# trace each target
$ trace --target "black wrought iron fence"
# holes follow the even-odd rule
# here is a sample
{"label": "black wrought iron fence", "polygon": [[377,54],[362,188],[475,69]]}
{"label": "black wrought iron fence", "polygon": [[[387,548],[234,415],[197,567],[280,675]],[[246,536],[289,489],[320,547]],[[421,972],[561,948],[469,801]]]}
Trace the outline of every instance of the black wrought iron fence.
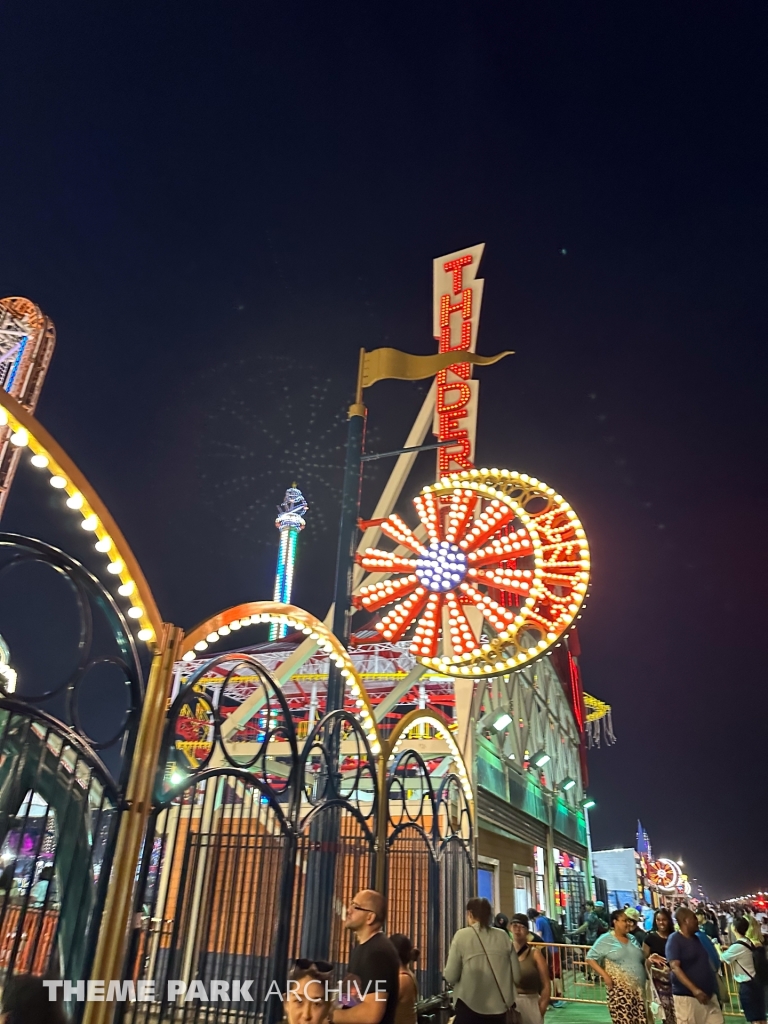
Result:
{"label": "black wrought iron fence", "polygon": [[15,535],[0,534],[0,849],[0,984],[14,974],[31,973],[75,982],[88,977],[115,847],[124,784],[138,725],[142,695],[142,665],[124,617],[108,591],[83,566],[48,544]]}
{"label": "black wrought iron fence", "polygon": [[[449,773],[437,788],[420,755],[407,749],[384,770],[356,716],[344,710],[328,714],[301,742],[281,688],[255,658],[234,653],[211,660],[188,679],[169,710],[150,817],[136,871],[135,913],[121,985],[129,996],[143,983],[153,986],[155,1001],[118,1002],[117,1015],[132,1022],[194,1021],[272,1022],[282,1017],[282,1005],[269,994],[282,987],[292,958],[328,959],[344,973],[353,941],[345,926],[346,910],[354,894],[384,878],[390,905],[388,931],[404,931],[420,949],[421,994],[437,993],[451,935],[463,922],[464,903],[473,890],[471,822],[460,779]],[[121,612],[106,589],[78,563],[39,541],[0,533],[0,983],[16,972],[77,981],[88,978],[110,875],[143,696],[143,666]],[[244,700],[233,679],[247,672],[260,686],[249,697],[261,723],[246,734],[225,727],[229,713]],[[209,998],[223,983],[229,1001],[216,1003]],[[382,777],[388,807],[380,808]]]}

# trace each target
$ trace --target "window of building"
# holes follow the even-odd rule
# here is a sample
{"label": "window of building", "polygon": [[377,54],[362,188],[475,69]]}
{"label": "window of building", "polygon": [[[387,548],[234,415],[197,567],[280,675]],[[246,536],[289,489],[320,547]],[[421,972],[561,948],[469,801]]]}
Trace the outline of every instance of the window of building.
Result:
{"label": "window of building", "polygon": [[515,868],[514,877],[514,889],[515,913],[521,913],[526,914],[528,909],[533,906],[533,897],[532,874],[529,870],[525,869]]}
{"label": "window of building", "polygon": [[547,891],[545,879],[545,852],[543,848],[534,846],[535,868],[535,877],[536,907],[546,914],[548,911],[548,906]]}
{"label": "window of building", "polygon": [[499,861],[492,858],[478,857],[478,895],[487,898],[496,913],[499,908],[499,901],[498,878]]}

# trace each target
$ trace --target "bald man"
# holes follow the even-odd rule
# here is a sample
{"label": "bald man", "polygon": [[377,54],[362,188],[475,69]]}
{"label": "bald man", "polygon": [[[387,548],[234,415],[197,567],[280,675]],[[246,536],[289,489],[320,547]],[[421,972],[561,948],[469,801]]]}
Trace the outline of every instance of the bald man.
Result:
{"label": "bald man", "polygon": [[334,1010],[332,1019],[334,1024],[393,1024],[399,995],[399,979],[400,963],[398,955],[392,944],[382,931],[386,915],[386,901],[381,894],[373,890],[363,890],[358,892],[348,906],[345,927],[354,934],[357,941],[350,958],[349,973],[357,979],[362,1001],[358,1005]]}
{"label": "bald man", "polygon": [[723,1024],[724,1020],[717,996],[717,977],[705,947],[696,935],[698,924],[696,916],[690,908],[682,907],[675,914],[680,931],[672,933],[667,940],[665,954],[670,965],[674,1006],[677,1024]]}

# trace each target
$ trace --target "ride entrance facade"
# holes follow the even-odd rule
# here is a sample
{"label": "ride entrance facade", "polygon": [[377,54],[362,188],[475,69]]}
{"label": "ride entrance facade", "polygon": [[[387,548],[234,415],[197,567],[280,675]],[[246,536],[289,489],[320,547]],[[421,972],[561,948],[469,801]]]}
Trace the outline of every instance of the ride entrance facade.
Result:
{"label": "ride entrance facade", "polygon": [[[163,620],[143,572],[110,512],[71,459],[24,406],[0,389],[0,417],[20,466],[47,479],[57,508],[93,539],[87,567],[39,540],[0,535],[0,629],[8,640],[0,675],[0,971],[67,979],[74,1014],[92,1024],[115,1018],[173,1020],[205,1012],[209,1018],[278,1020],[283,1012],[271,982],[282,986],[292,957],[328,960],[341,970],[350,956],[345,909],[358,889],[374,887],[389,897],[388,930],[406,932],[422,952],[419,978],[424,995],[437,994],[450,939],[481,879],[497,909],[510,914],[525,902],[566,918],[591,887],[585,805],[587,727],[609,709],[582,693],[575,625],[589,590],[589,550],[577,514],[553,488],[523,473],[473,467],[477,383],[469,380],[479,308],[476,274],[462,278],[478,247],[442,260],[446,288],[460,288],[461,302],[436,290],[438,356],[425,358],[437,379],[405,441],[370,521],[359,523],[359,506],[349,499],[362,470],[362,389],[383,376],[426,376],[423,365],[392,349],[363,354],[357,399],[351,410],[335,608],[326,623],[292,604],[258,600],[222,610],[187,632]],[[417,489],[412,512],[394,510],[432,424],[438,431],[440,480]],[[78,1003],[73,985],[91,979],[154,993],[154,1001]],[[213,982],[251,985],[223,1008],[204,1002]],[[464,425],[454,438],[457,416],[447,414],[459,394]],[[446,362],[456,347],[468,363]]]}

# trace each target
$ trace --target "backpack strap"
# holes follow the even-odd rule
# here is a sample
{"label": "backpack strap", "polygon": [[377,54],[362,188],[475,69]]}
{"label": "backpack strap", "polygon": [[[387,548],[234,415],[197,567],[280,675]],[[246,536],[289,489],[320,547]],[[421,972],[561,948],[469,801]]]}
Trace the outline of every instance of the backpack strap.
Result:
{"label": "backpack strap", "polygon": [[[505,1008],[509,1009],[509,1005],[506,1000],[503,992],[491,962],[487,951],[481,938],[480,939],[479,931],[474,931],[482,948],[500,995]],[[516,1004],[512,1003],[513,1007]]]}
{"label": "backpack strap", "polygon": [[757,976],[757,972],[754,966],[754,952],[757,947],[749,940],[736,940],[735,944],[741,945],[745,948],[749,950],[753,955],[753,969],[755,969],[755,973],[751,975],[751,980],[754,980]]}

